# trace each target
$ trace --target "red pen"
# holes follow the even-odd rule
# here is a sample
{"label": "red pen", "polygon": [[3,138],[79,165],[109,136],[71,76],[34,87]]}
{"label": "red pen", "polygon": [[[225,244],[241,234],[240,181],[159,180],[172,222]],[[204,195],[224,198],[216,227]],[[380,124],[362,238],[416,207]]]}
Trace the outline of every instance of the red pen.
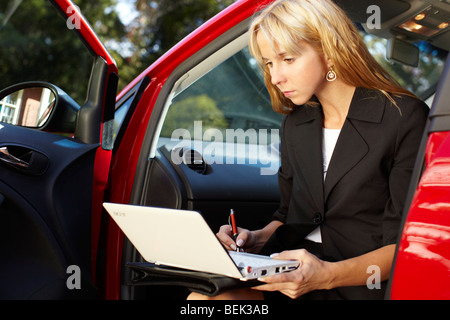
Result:
{"label": "red pen", "polygon": [[[230,211],[231,225],[233,236],[234,241],[236,242],[236,241],[238,234],[236,222],[234,211],[232,208]],[[236,251],[239,251],[239,247],[237,245],[236,247]]]}

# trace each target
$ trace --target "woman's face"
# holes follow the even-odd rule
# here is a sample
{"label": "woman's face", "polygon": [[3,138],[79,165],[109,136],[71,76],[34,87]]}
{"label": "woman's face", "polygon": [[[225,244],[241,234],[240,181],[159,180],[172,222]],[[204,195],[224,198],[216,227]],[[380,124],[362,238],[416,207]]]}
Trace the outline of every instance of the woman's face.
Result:
{"label": "woman's face", "polygon": [[328,70],[325,59],[318,54],[311,45],[304,43],[301,44],[301,52],[294,55],[288,54],[284,48],[280,46],[273,47],[262,32],[258,32],[256,40],[264,62],[269,69],[271,77],[271,83],[275,86],[288,98],[296,105],[300,105],[306,103],[314,95],[319,96],[321,91],[326,87],[327,83],[325,76]]}

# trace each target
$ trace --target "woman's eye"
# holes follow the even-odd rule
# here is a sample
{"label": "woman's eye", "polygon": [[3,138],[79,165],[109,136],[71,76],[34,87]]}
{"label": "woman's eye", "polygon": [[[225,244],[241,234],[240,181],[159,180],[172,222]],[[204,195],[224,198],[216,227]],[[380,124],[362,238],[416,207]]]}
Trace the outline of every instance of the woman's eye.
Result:
{"label": "woman's eye", "polygon": [[293,63],[295,59],[293,58],[285,58],[284,61],[288,63]]}

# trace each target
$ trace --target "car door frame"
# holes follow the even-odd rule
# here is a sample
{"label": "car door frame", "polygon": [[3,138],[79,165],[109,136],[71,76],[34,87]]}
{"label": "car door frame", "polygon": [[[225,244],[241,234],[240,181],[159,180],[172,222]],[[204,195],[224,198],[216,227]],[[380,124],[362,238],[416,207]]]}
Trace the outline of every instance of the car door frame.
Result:
{"label": "car door frame", "polygon": [[95,59],[88,92],[87,102],[80,110],[75,137],[86,143],[99,143],[102,147],[97,149],[94,167],[92,210],[92,274],[94,281],[97,277],[97,254],[99,249],[103,209],[102,205],[108,182],[113,145],[113,127],[115,104],[119,75],[116,63],[78,7],[70,0],[50,0],[66,19],[76,23],[77,27],[73,29],[91,52]]}

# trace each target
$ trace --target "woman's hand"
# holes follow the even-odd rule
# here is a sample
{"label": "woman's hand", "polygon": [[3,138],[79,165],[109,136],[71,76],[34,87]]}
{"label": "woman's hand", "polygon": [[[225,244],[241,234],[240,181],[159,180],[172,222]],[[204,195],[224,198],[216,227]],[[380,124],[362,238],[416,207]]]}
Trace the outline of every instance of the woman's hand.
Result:
{"label": "woman's hand", "polygon": [[235,251],[237,246],[244,251],[249,252],[256,252],[255,246],[257,242],[255,233],[246,229],[240,228],[238,226],[238,236],[235,243],[234,239],[233,241],[233,236],[232,231],[229,225],[222,225],[219,231],[216,235],[220,242],[224,245],[226,249]]}
{"label": "woman's hand", "polygon": [[277,228],[283,224],[282,222],[275,220],[266,225],[264,228],[258,230],[252,231],[242,228],[237,227],[238,235],[236,242],[233,240],[233,236],[231,228],[229,225],[225,225],[221,226],[219,231],[216,235],[223,245],[229,250],[236,250],[236,246],[242,249],[246,252],[254,253],[258,253],[272,234]]}
{"label": "woman's hand", "polygon": [[325,289],[331,289],[331,284],[333,277],[333,272],[332,263],[321,260],[314,255],[303,249],[295,250],[285,251],[274,257],[275,259],[294,260],[299,260],[299,265],[296,270],[258,279],[261,281],[265,283],[252,289],[268,291],[279,291],[291,298],[296,299],[302,295],[314,290]]}

